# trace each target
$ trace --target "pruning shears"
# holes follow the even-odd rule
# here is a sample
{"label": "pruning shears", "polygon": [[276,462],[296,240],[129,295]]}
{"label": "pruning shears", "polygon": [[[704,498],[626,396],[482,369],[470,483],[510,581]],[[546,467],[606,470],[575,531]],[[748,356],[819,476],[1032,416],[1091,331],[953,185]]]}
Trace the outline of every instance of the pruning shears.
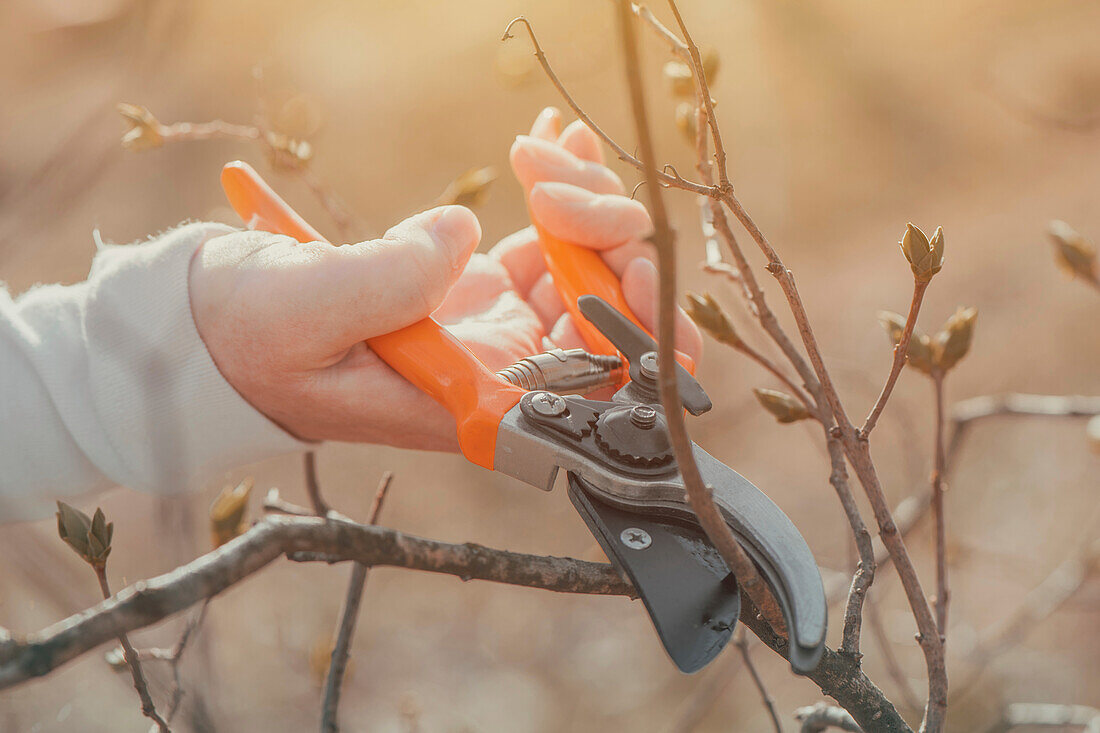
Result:
{"label": "pruning shears", "polygon": [[[368,339],[368,347],[411,383],[435,399],[454,416],[461,451],[469,461],[549,491],[560,469],[567,471],[569,498],[609,558],[633,583],[669,656],[683,672],[696,672],[714,658],[729,641],[742,606],[736,579],[705,535],[687,502],[657,394],[657,345],[628,308],[619,281],[595,251],[553,237],[535,222],[546,264],[587,345],[587,349],[554,350],[529,357],[496,373],[488,368],[455,337],[430,317],[394,332]],[[758,567],[782,611],[789,640],[789,660],[795,672],[808,673],[816,667],[824,648],[828,612],[821,578],[810,548],[788,517],[752,483],[693,443],[694,458],[729,528]],[[238,161],[225,165],[220,179],[231,205],[250,228],[283,234],[304,242],[325,239],[277,195],[249,165]],[[712,402],[691,373],[691,359],[681,356],[675,367],[682,407],[695,416],[709,410]],[[619,388],[609,401],[588,399],[580,395],[608,385]]]}

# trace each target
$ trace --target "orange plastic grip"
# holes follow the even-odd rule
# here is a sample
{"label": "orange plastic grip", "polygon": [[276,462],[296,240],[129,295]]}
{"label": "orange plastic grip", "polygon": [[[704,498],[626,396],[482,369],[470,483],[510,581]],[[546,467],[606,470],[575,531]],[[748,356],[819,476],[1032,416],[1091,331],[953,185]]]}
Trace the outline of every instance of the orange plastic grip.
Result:
{"label": "orange plastic grip", "polygon": [[[549,233],[535,218],[532,212],[530,218],[537,232],[541,251],[556,288],[573,320],[585,341],[589,351],[607,355],[617,355],[618,351],[604,335],[580,313],[577,300],[581,295],[590,294],[598,296],[613,306],[642,329],[648,331],[635,316],[626,302],[620,280],[595,250],[567,242]],[[687,354],[677,351],[676,358],[690,374],[695,374],[695,361]],[[624,381],[629,378],[624,369]]]}
{"label": "orange plastic grip", "polygon": [[[398,330],[368,339],[367,344],[381,359],[414,385],[448,409],[456,421],[459,445],[464,455],[472,462],[489,469],[493,468],[498,425],[505,413],[518,402],[524,392],[501,379],[487,369],[467,347],[430,317]],[[327,241],[279,197],[248,164],[236,160],[223,168],[221,182],[231,205],[249,228],[288,235],[300,241]]]}
{"label": "orange plastic grip", "polygon": [[596,251],[564,241],[552,235],[535,220],[532,216],[545,262],[554,282],[555,286],[574,322],[584,339],[590,352],[614,356],[619,352],[600,331],[579,312],[578,299],[581,295],[590,294],[600,297],[640,327],[640,323],[627,305],[620,281]]}

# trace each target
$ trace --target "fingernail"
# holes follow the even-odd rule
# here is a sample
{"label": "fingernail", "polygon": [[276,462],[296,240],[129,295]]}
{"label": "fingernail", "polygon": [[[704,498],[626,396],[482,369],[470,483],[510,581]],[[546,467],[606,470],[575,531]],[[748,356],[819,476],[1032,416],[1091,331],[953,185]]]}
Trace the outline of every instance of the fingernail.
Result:
{"label": "fingernail", "polygon": [[441,207],[431,227],[431,238],[446,249],[453,267],[460,268],[464,266],[469,256],[480,240],[481,234],[480,225],[475,215],[467,208],[455,205]]}
{"label": "fingernail", "polygon": [[599,195],[577,186],[560,182],[545,181],[536,184],[532,189],[532,194],[538,193],[556,202],[572,206],[591,204]]}

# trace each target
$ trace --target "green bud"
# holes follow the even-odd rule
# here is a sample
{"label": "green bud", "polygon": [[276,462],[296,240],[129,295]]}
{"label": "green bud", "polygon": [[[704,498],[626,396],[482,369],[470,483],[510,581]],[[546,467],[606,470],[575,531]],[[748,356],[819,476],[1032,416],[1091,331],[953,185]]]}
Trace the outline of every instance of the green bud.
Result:
{"label": "green bud", "polygon": [[245,520],[248,501],[253,485],[253,478],[247,477],[235,486],[226,485],[211,504],[209,514],[213,547],[219,547],[243,533],[247,528]]}
{"label": "green bud", "polygon": [[784,424],[796,422],[811,417],[803,403],[794,397],[783,392],[768,389],[756,388],[753,392],[762,406],[780,423]]}
{"label": "green bud", "polygon": [[113,535],[113,523],[107,523],[101,509],[97,508],[92,519],[85,514],[64,502],[57,501],[58,535],[79,555],[91,565],[101,568],[105,566],[107,558],[111,551],[111,542]]}
{"label": "green bud", "polygon": [[702,296],[690,292],[686,295],[688,303],[686,311],[689,317],[704,331],[720,342],[739,349],[744,343],[735,330],[727,315],[713,297],[708,292]]}
{"label": "green bud", "polygon": [[1062,269],[1072,277],[1081,278],[1094,283],[1100,283],[1100,277],[1097,273],[1097,255],[1096,248],[1064,221],[1054,220],[1048,225],[1048,231],[1055,248],[1057,262]]}
{"label": "green bud", "polygon": [[944,256],[944,241],[942,227],[938,228],[930,242],[926,235],[917,227],[910,222],[899,245],[910,265],[915,278],[920,282],[928,282],[942,268]]}
{"label": "green bud", "polygon": [[946,372],[955,366],[969,351],[973,336],[974,325],[978,309],[960,307],[948,320],[941,331],[937,334],[933,346],[933,360],[936,367]]}
{"label": "green bud", "polygon": [[[932,343],[930,337],[915,328],[911,335],[907,353],[907,364],[921,372],[927,374],[931,373],[933,366]],[[896,345],[900,342],[907,320],[899,314],[888,311],[879,311],[878,319],[885,329],[892,342]]]}

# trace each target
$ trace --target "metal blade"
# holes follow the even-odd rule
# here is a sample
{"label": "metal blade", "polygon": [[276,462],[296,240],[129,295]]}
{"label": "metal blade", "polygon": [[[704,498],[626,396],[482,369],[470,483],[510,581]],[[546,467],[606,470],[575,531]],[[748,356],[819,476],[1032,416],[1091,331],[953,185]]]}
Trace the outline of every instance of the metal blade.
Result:
{"label": "metal blade", "polygon": [[588,491],[584,481],[569,473],[570,499],[612,562],[629,576],[647,609],[666,651],[681,671],[691,673],[703,668],[723,649],[731,636],[740,613],[740,598],[736,582],[723,561],[698,528],[671,522],[664,522],[619,509],[597,499]]}

